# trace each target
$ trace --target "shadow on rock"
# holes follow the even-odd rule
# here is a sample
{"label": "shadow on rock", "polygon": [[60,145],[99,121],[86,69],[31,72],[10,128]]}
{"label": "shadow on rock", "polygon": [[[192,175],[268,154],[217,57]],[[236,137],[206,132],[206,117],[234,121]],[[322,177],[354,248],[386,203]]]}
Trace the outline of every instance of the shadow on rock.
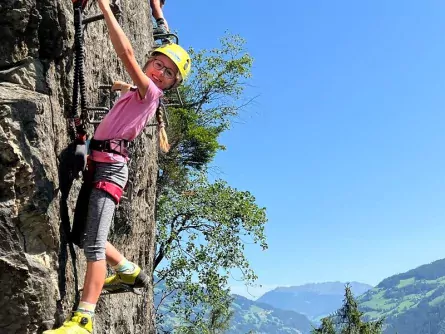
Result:
{"label": "shadow on rock", "polygon": [[79,178],[79,170],[76,165],[75,157],[76,143],[71,143],[67,148],[62,151],[59,157],[60,166],[59,167],[59,180],[61,196],[60,201],[60,211],[61,225],[59,230],[60,234],[59,268],[59,280],[58,280],[60,295],[60,300],[57,301],[57,314],[63,317],[63,302],[66,296],[66,269],[68,258],[68,248],[71,257],[73,272],[75,293],[75,301],[73,309],[76,307],[80,299],[78,272],[77,271],[77,258],[71,236],[71,227],[68,206],[68,197],[73,184],[74,179]]}

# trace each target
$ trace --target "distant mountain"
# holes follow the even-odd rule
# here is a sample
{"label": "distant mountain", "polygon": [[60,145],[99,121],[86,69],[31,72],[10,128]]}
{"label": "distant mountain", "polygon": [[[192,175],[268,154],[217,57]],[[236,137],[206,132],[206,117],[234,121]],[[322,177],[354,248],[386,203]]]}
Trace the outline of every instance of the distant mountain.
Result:
{"label": "distant mountain", "polygon": [[360,308],[369,319],[376,319],[382,317],[386,318],[385,334],[401,333],[406,334],[445,334],[445,258],[429,264],[418,267],[405,273],[392,276],[384,280],[374,288],[358,298]]}
{"label": "distant mountain", "polygon": [[[305,315],[311,320],[317,321],[321,318],[330,314],[341,307],[344,296],[345,283],[339,282],[328,282],[324,283],[314,283],[290,287],[279,287],[266,293],[256,301],[268,304],[277,308],[296,311]],[[351,281],[350,285],[355,296],[359,296],[373,287],[370,285]]]}
{"label": "distant mountain", "polygon": [[277,309],[269,305],[254,301],[238,295],[233,295],[234,299],[232,306],[234,313],[230,330],[225,334],[236,334],[247,333],[252,330],[255,334],[309,334],[313,326],[306,316],[293,311]]}
{"label": "distant mountain", "polygon": [[[243,334],[247,333],[264,334],[309,334],[312,328],[312,324],[306,316],[293,311],[277,309],[269,305],[254,301],[238,295],[233,295],[232,308],[234,312],[231,322],[230,329],[224,334]],[[159,309],[163,319],[162,332],[171,332],[173,328],[183,325],[183,321],[178,317],[168,311],[168,306],[172,301],[171,295],[165,299]],[[161,292],[163,284],[155,288],[155,305],[159,304]]]}

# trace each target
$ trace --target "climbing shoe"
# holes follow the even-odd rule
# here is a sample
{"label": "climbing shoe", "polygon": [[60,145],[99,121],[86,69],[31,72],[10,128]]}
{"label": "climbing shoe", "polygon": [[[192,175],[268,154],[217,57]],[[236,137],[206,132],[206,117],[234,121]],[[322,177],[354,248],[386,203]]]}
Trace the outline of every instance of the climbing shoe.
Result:
{"label": "climbing shoe", "polygon": [[161,18],[156,20],[156,24],[157,26],[153,31],[153,36],[155,40],[157,40],[161,39],[162,46],[163,45],[172,43],[168,36],[171,35],[165,24],[165,20]]}
{"label": "climbing shoe", "polygon": [[165,25],[163,24],[158,25],[153,31],[153,34],[157,35],[160,34],[167,34],[169,33]]}
{"label": "climbing shoe", "polygon": [[163,18],[159,18],[157,19],[156,20],[156,28],[155,28],[153,33],[156,34],[168,34],[169,32],[166,26],[165,21]]}
{"label": "climbing shoe", "polygon": [[65,321],[63,325],[57,329],[44,331],[42,334],[89,334],[93,333],[93,327],[92,318],[90,314],[79,312],[77,310],[69,320]]}
{"label": "climbing shoe", "polygon": [[125,290],[132,293],[134,288],[143,288],[148,286],[149,281],[149,277],[143,272],[139,266],[134,265],[134,270],[121,272],[116,272],[116,274],[106,278],[104,283],[103,290],[111,292],[115,292],[119,290]]}

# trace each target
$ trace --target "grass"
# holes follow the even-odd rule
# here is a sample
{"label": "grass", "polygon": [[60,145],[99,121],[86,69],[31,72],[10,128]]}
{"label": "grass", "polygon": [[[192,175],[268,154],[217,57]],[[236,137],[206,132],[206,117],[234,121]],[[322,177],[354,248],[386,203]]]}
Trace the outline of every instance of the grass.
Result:
{"label": "grass", "polygon": [[400,280],[398,285],[395,287],[399,288],[403,288],[404,287],[412,284],[416,281],[414,277],[411,278],[403,280]]}
{"label": "grass", "polygon": [[429,297],[434,293],[436,289],[429,291],[425,294],[425,297]]}
{"label": "grass", "polygon": [[[441,277],[435,280],[416,280],[413,276],[411,278],[400,280],[397,286],[395,286],[391,289],[399,289],[418,283],[424,283],[431,284],[431,290],[427,292],[415,294],[406,295],[400,298],[388,299],[384,297],[386,290],[376,290],[369,300],[360,304],[370,310],[364,314],[372,319],[375,319],[388,316],[397,316],[417,306],[419,302],[432,296],[436,290],[438,286],[445,285],[445,277]],[[445,295],[443,296],[439,296],[430,301],[429,305],[434,306],[439,304],[445,302]]]}
{"label": "grass", "polygon": [[375,320],[380,318],[381,316],[382,318],[382,314],[380,312],[374,311],[370,311],[372,312],[367,312],[366,311],[365,316],[368,316],[371,320]]}
{"label": "grass", "polygon": [[373,295],[371,300],[361,303],[361,305],[374,310],[379,310],[388,311],[393,309],[397,306],[397,302],[393,302],[392,300],[388,300],[383,297],[385,293],[385,290],[382,290]]}
{"label": "grass", "polygon": [[434,306],[444,301],[445,300],[445,296],[439,296],[437,297],[431,301],[430,300],[429,305]]}
{"label": "grass", "polygon": [[430,283],[430,284],[434,283],[445,284],[445,277],[440,277],[440,278],[433,280],[425,280],[426,283]]}
{"label": "grass", "polygon": [[[414,306],[415,305],[417,305],[417,302],[414,300],[409,300],[409,299],[401,302],[396,309],[396,314],[399,313],[401,313],[406,310]],[[412,299],[414,299],[413,297]]]}

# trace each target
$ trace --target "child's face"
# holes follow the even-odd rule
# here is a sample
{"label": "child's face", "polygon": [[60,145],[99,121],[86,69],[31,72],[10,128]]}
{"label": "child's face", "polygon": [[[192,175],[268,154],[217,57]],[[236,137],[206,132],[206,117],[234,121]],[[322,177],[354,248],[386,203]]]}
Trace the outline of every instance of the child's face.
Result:
{"label": "child's face", "polygon": [[154,82],[156,86],[162,90],[169,88],[175,83],[177,76],[178,70],[175,64],[171,59],[166,56],[162,54],[157,54],[147,67],[145,72],[148,77]]}

